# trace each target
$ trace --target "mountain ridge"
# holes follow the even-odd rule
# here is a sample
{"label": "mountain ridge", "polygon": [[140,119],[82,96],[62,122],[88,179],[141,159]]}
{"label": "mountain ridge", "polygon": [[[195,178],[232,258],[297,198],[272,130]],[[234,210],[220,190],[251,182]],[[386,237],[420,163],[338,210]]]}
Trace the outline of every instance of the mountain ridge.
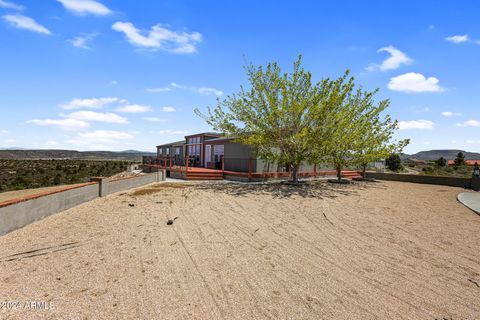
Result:
{"label": "mountain ridge", "polygon": [[465,160],[480,160],[480,153],[473,152],[469,152],[464,150],[454,149],[438,149],[434,150],[422,151],[410,155],[406,154],[402,155],[402,159],[407,159],[430,160],[436,160],[442,157],[448,160],[454,160],[459,152],[462,152],[465,156]]}

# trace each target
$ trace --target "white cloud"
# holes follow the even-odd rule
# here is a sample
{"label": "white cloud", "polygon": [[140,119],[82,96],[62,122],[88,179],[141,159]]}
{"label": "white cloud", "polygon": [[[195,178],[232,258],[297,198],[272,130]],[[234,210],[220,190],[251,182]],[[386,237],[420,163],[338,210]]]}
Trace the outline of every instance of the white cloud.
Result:
{"label": "white cloud", "polygon": [[0,130],[1,135],[2,134],[4,134],[8,133],[8,131],[4,129]]}
{"label": "white cloud", "polygon": [[119,108],[117,110],[118,112],[131,113],[143,113],[148,112],[152,110],[151,106],[146,105],[132,104],[131,105],[127,105]]}
{"label": "white cloud", "polygon": [[87,122],[79,120],[67,118],[68,119],[35,119],[27,121],[25,122],[29,124],[34,124],[42,126],[55,126],[65,130],[77,130],[81,129],[88,128],[90,124]]}
{"label": "white cloud", "polygon": [[413,120],[409,121],[399,121],[398,123],[398,127],[400,130],[411,129],[433,129],[434,125],[433,121],[427,120]]}
{"label": "white cloud", "polygon": [[168,129],[166,130],[162,130],[158,131],[159,134],[170,135],[178,135],[187,134],[188,132],[189,131],[179,130],[174,130]]}
{"label": "white cloud", "polygon": [[114,113],[109,113],[111,112],[104,113],[92,111],[88,111],[82,110],[84,111],[78,111],[65,115],[60,115],[66,118],[71,119],[90,122],[92,121],[101,122],[112,123],[116,123],[123,124],[128,122],[128,119],[120,116]]}
{"label": "white cloud", "polygon": [[182,89],[187,87],[173,82],[169,84],[171,85],[170,86],[175,88],[179,88]]}
{"label": "white cloud", "polygon": [[210,95],[212,94],[218,96],[222,96],[223,94],[224,93],[220,90],[214,88],[202,87],[200,88],[198,88],[197,91],[198,93],[206,95]]}
{"label": "white cloud", "polygon": [[198,87],[181,85],[174,82],[165,87],[153,88],[146,89],[147,92],[151,92],[154,93],[171,91],[173,89],[182,89],[205,95],[211,95],[222,96],[224,93],[220,90],[215,88],[209,87]]}
{"label": "white cloud", "polygon": [[18,140],[14,139],[10,138],[11,139],[6,139],[5,142],[8,143],[14,143]]}
{"label": "white cloud", "polygon": [[441,115],[447,117],[458,116],[462,116],[462,114],[461,113],[457,113],[449,111],[444,111],[446,112],[441,112]]}
{"label": "white cloud", "polygon": [[391,78],[388,84],[388,88],[394,91],[398,91],[410,93],[431,92],[441,92],[445,90],[439,86],[439,80],[434,77],[430,77],[426,78],[423,74],[411,72],[405,74],[394,77]]}
{"label": "white cloud", "polygon": [[48,35],[52,34],[50,30],[38,23],[33,19],[23,15],[18,14],[14,15],[4,15],[2,18],[8,23],[12,26],[16,28],[23,29],[31,31]]}
{"label": "white cloud", "polygon": [[149,92],[156,93],[160,92],[164,92],[171,91],[171,88],[169,87],[162,87],[158,88],[147,88],[146,91]]}
{"label": "white cloud", "polygon": [[1,0],[0,1],[0,8],[4,8],[16,10],[20,11],[24,9],[24,7],[20,5],[16,4],[12,2]]}
{"label": "white cloud", "polygon": [[137,29],[131,22],[117,22],[112,25],[113,30],[124,33],[128,41],[135,46],[152,49],[159,49],[175,53],[192,53],[196,52],[196,44],[201,41],[202,37],[200,33],[196,32],[191,33],[183,32],[178,33],[167,28],[169,26],[163,26],[159,24],[155,25],[147,32]]}
{"label": "white cloud", "polygon": [[61,105],[62,108],[68,110],[84,108],[100,108],[106,105],[110,104],[114,102],[120,102],[125,101],[115,97],[105,97],[101,98],[97,98],[81,99],[76,98],[65,104]]}
{"label": "white cloud", "polygon": [[480,144],[480,140],[466,140],[466,143],[469,144]]}
{"label": "white cloud", "polygon": [[469,39],[468,35],[466,34],[464,35],[456,35],[448,37],[445,38],[445,40],[452,42],[456,44],[463,43],[463,42],[467,42]]}
{"label": "white cloud", "polygon": [[56,0],[64,6],[64,8],[76,14],[81,15],[91,14],[100,16],[104,16],[109,14],[112,12],[109,8],[97,1],[91,0]]}
{"label": "white cloud", "polygon": [[164,106],[166,107],[162,107],[162,111],[165,112],[174,112],[177,110],[173,107],[169,106]]}
{"label": "white cloud", "polygon": [[67,40],[75,47],[85,49],[92,49],[88,46],[88,42],[89,42],[97,35],[93,33],[91,34],[84,34],[80,36],[78,36],[70,40]]}
{"label": "white cloud", "polygon": [[96,131],[80,133],[77,135],[82,139],[86,139],[86,140],[104,143],[111,143],[116,141],[114,140],[123,140],[132,139],[135,137],[131,134],[126,132],[106,130],[96,130]]}
{"label": "white cloud", "polygon": [[396,48],[392,46],[389,46],[381,48],[376,52],[386,52],[391,55],[379,65],[373,64],[366,68],[369,71],[374,71],[378,69],[382,71],[393,70],[399,68],[401,64],[410,64],[413,60],[407,56],[407,55]]}
{"label": "white cloud", "polygon": [[119,83],[117,82],[119,81],[113,80],[108,84],[112,85],[116,85]]}
{"label": "white cloud", "polygon": [[166,119],[162,119],[157,117],[143,117],[142,119],[146,121],[153,122],[164,122],[168,121]]}
{"label": "white cloud", "polygon": [[457,126],[460,127],[480,127],[480,121],[476,120],[469,120],[462,123],[458,123]]}

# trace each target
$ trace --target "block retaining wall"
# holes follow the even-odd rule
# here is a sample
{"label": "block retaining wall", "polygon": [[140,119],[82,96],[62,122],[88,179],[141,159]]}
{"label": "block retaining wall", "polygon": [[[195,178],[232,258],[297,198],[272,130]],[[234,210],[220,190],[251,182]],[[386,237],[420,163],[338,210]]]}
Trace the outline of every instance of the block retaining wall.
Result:
{"label": "block retaining wall", "polygon": [[100,196],[105,196],[109,194],[142,186],[148,184],[165,180],[165,171],[161,170],[157,172],[136,177],[122,179],[109,182],[108,178],[94,178],[95,182],[92,182],[74,186],[65,186],[65,188],[58,190],[36,194],[20,198],[0,202],[0,235],[2,235],[54,214],[92,200]]}
{"label": "block retaining wall", "polygon": [[380,180],[385,180],[407,182],[427,184],[443,185],[448,186],[467,188],[470,188],[472,179],[468,178],[437,176],[415,175],[406,174],[386,173],[370,172],[366,172],[367,178],[372,178]]}

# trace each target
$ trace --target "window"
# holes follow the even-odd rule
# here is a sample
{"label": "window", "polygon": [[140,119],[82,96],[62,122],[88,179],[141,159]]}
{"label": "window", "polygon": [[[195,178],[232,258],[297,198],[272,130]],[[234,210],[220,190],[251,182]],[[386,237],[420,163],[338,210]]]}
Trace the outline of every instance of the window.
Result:
{"label": "window", "polygon": [[166,155],[169,155],[170,153],[170,148],[166,148]]}
{"label": "window", "polygon": [[180,155],[180,147],[176,147],[175,150],[175,155]]}
{"label": "window", "polygon": [[190,137],[192,138],[188,138],[187,141],[188,144],[195,144],[200,143],[200,137]]}
{"label": "window", "polygon": [[161,155],[162,155],[162,148],[159,148],[158,150],[158,154]]}

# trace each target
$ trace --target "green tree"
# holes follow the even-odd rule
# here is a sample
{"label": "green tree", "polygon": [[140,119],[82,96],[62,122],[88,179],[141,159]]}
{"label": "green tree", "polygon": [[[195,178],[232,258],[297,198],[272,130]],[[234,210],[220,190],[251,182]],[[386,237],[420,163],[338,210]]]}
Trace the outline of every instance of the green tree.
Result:
{"label": "green tree", "polygon": [[58,172],[54,177],[53,182],[55,185],[59,185],[61,181],[61,176]]}
{"label": "green tree", "polygon": [[316,132],[321,131],[321,135],[313,134],[312,146],[315,148],[317,161],[323,158],[328,162],[332,163],[336,171],[338,180],[341,180],[341,173],[342,169],[349,166],[358,165],[362,167],[364,177],[368,163],[383,159],[393,152],[399,152],[409,143],[408,139],[397,142],[392,140],[393,134],[397,127],[397,122],[391,120],[390,116],[381,114],[389,107],[389,100],[382,100],[377,103],[374,99],[377,89],[371,92],[365,91],[360,88],[355,89],[354,78],[349,76],[348,70],[343,76],[334,81],[323,90],[329,96],[320,103],[326,107],[320,109],[320,115],[315,119],[320,119],[320,123],[315,124]]}
{"label": "green tree", "polygon": [[443,157],[441,157],[435,161],[435,165],[439,167],[445,167],[447,164],[447,160]]}
{"label": "green tree", "polygon": [[466,165],[465,158],[463,152],[459,152],[456,157],[454,161],[454,165],[457,167]]}
{"label": "green tree", "polygon": [[403,167],[401,162],[400,155],[396,153],[392,154],[386,158],[386,165],[389,170],[396,172],[400,171]]}
{"label": "green tree", "polygon": [[321,91],[321,84],[313,84],[310,72],[305,71],[301,65],[301,55],[294,64],[292,73],[282,73],[277,63],[269,63],[267,67],[256,67],[251,64],[245,67],[251,88],[247,90],[242,87],[239,92],[228,97],[223,101],[217,100],[217,105],[213,110],[208,108],[207,116],[195,108],[196,114],[204,118],[209,125],[230,137],[234,137],[237,142],[252,146],[260,158],[270,161],[288,164],[291,168],[293,182],[298,183],[298,170],[301,163],[311,158],[311,150],[308,141],[313,122],[312,113],[313,107],[318,105]]}

